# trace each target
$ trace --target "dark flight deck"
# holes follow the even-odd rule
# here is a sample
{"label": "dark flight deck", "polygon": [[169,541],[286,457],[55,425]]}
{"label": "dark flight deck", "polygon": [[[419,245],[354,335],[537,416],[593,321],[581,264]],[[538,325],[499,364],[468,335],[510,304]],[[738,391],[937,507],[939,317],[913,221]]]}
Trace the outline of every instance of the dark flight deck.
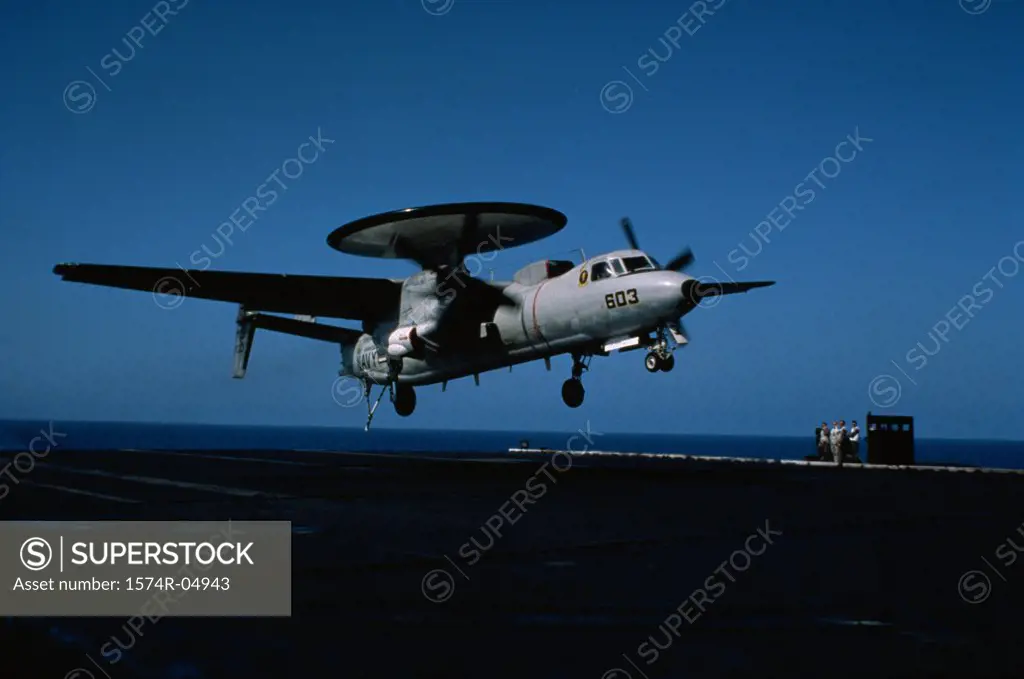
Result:
{"label": "dark flight deck", "polygon": [[[422,456],[315,452],[222,452],[72,451],[55,449],[0,500],[3,520],[290,520],[293,524],[293,616],[289,619],[160,619],[134,630],[121,618],[6,619],[2,638],[3,677],[63,678],[362,677],[588,677],[599,679],[679,677],[772,676],[1024,676],[1024,652],[1017,641],[1024,594],[1024,559],[1016,559],[1016,545],[1024,549],[1024,476],[1018,473],[884,469],[658,456],[511,451],[507,454]],[[99,651],[114,639],[124,649],[114,661]]]}

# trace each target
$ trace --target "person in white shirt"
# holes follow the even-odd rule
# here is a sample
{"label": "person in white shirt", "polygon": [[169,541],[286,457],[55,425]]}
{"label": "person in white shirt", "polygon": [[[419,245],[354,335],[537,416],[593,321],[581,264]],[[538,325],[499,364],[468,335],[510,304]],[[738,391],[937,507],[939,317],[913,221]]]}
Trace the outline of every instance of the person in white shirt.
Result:
{"label": "person in white shirt", "polygon": [[830,451],[830,443],[829,430],[827,422],[822,421],[819,433],[819,437],[817,443],[817,447],[819,455],[819,459],[823,461],[828,459]]}
{"label": "person in white shirt", "polygon": [[839,443],[839,430],[837,421],[833,421],[829,439],[831,456],[833,461],[839,461],[839,451],[838,447]]}
{"label": "person in white shirt", "polygon": [[852,449],[852,454],[858,462],[860,461],[859,454],[860,430],[856,421],[852,421],[852,424],[849,437]]}

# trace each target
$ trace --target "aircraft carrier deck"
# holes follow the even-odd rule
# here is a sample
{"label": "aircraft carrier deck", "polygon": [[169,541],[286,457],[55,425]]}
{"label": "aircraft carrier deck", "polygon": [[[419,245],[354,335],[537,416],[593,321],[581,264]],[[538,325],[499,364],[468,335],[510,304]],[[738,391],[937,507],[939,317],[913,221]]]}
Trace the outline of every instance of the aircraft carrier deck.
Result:
{"label": "aircraft carrier deck", "polygon": [[[591,677],[595,679],[745,676],[1023,676],[1024,654],[1017,646],[1024,563],[1005,563],[995,553],[1010,540],[1024,544],[1024,475],[955,469],[900,469],[694,457],[515,450],[503,455],[417,456],[315,452],[223,452],[71,451],[55,449],[0,500],[0,517],[6,520],[269,520],[293,521],[293,616],[289,619],[161,619],[132,632],[123,618],[7,619],[2,636],[3,677],[103,678],[296,677]],[[529,485],[546,491],[509,522],[493,518]],[[724,588],[700,613],[686,601],[716,573]],[[107,661],[98,650],[114,636],[129,648],[117,664]],[[473,564],[459,550],[474,537],[483,548]],[[489,521],[501,537],[483,532]]]}

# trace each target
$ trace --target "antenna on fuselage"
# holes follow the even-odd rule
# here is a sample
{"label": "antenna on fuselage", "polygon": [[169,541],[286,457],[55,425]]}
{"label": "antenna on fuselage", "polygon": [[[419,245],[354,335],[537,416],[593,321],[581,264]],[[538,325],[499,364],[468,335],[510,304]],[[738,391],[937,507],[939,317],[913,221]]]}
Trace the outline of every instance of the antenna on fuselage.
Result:
{"label": "antenna on fuselage", "polygon": [[554,253],[552,254],[567,253],[574,253],[578,252],[581,258],[581,263],[587,262],[585,253],[583,248],[575,248],[577,249],[572,249],[564,251],[558,251],[558,253]]}

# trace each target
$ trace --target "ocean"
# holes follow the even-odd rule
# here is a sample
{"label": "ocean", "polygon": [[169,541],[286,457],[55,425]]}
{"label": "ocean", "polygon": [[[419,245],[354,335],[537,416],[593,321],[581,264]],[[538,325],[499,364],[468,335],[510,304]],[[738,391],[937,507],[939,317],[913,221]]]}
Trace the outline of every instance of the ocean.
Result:
{"label": "ocean", "polygon": [[[0,451],[25,451],[34,437],[50,432],[58,447],[73,451],[112,450],[281,450],[463,455],[475,453],[501,453],[528,441],[529,447],[599,451],[662,453],[770,459],[801,459],[816,452],[812,428],[807,437],[783,436],[778,437],[604,432],[592,422],[589,429],[557,432],[491,431],[377,428],[368,432],[354,428],[299,426],[252,426],[175,423],[35,420],[0,420]],[[949,439],[917,439],[914,446],[918,464],[944,464],[1019,469],[1024,468],[1024,441]],[[861,459],[866,456],[866,441],[861,443]]]}

